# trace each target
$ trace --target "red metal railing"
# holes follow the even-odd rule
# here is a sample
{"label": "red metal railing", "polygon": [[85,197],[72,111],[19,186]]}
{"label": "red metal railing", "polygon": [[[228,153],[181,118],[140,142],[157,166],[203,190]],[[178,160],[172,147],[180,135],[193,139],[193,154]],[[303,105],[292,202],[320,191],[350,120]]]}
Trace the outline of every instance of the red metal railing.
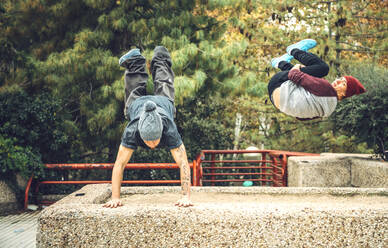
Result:
{"label": "red metal railing", "polygon": [[[82,164],[45,164],[46,169],[61,170],[93,170],[97,169],[102,170],[112,170],[115,163],[84,163]],[[158,170],[163,169],[179,169],[178,165],[174,163],[130,163],[126,165],[125,169],[140,170],[149,170],[154,169]],[[40,185],[45,184],[92,184],[111,183],[111,180],[50,180],[42,181],[36,180],[35,185],[34,194],[38,193]],[[123,180],[121,184],[180,184],[180,180]],[[33,174],[28,181],[25,192],[24,207],[26,209],[28,204],[28,200],[29,194],[33,180]],[[195,162],[189,164],[193,171],[192,175],[193,182],[193,186],[196,186],[194,182],[197,181],[196,171],[198,171],[195,167]]]}
{"label": "red metal railing", "polygon": [[277,172],[281,172],[280,174],[278,173],[274,173],[274,179],[273,177],[274,186],[283,186],[281,185],[287,186],[288,184],[288,172],[287,168],[288,158],[291,156],[319,156],[319,154],[312,153],[294,152],[284,151],[280,151],[274,150],[269,153],[273,162],[273,166],[275,171]]}
{"label": "red metal railing", "polygon": [[[222,184],[228,182],[239,182],[250,181],[259,186],[269,186],[282,187],[287,186],[287,160],[289,156],[305,156],[318,155],[318,154],[269,150],[203,150],[197,157],[196,162],[196,166],[198,178],[197,179],[196,184],[201,186],[205,184],[213,186]],[[256,154],[259,159],[249,159],[238,157],[244,154]],[[223,159],[226,155],[227,159]]]}
{"label": "red metal railing", "polygon": [[[287,186],[287,161],[289,156],[317,156],[318,154],[269,150],[202,150],[195,160],[189,165],[192,170],[192,186],[202,186],[205,184],[209,184],[213,186],[224,183],[250,181],[259,186],[269,186],[282,187]],[[45,164],[46,169],[59,170],[93,170],[97,169],[108,170],[113,170],[114,163],[84,163],[82,164]],[[174,163],[128,163],[124,169],[141,170],[179,169],[178,165]],[[111,180],[89,180],[85,181],[57,180],[48,180],[42,181],[36,180],[34,193],[38,193],[40,185],[45,184],[84,184],[111,183]],[[123,180],[122,184],[179,184],[181,180]],[[34,180],[32,175],[27,184],[25,192],[25,202],[24,207],[27,208],[28,202],[29,192]],[[259,155],[260,159],[242,159],[237,157],[242,154],[255,154]],[[225,160],[223,156],[227,157]]]}

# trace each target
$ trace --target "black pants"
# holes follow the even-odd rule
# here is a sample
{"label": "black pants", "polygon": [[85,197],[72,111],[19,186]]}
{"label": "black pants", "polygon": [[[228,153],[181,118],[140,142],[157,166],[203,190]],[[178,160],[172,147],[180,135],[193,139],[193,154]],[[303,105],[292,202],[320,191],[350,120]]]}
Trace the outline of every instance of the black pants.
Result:
{"label": "black pants", "polygon": [[[154,55],[151,62],[151,70],[154,86],[154,95],[166,96],[174,104],[174,74],[171,68],[172,64],[170,55],[167,49],[161,46],[157,46],[154,50]],[[146,69],[146,59],[142,56],[137,56],[130,59],[124,75],[125,89],[125,105],[124,114],[127,119],[127,111],[132,102],[138,98],[147,95],[146,88],[148,77]]]}
{"label": "black pants", "polygon": [[[310,53],[297,49],[293,49],[291,55],[301,63],[306,66],[299,69],[303,72],[312,76],[321,78],[327,75],[329,71],[329,66],[322,60],[314,54]],[[288,74],[294,65],[285,61],[281,61],[278,66],[282,71],[274,75],[271,79],[268,85],[268,90],[269,98],[273,104],[272,94],[275,89],[279,87],[288,80]]]}

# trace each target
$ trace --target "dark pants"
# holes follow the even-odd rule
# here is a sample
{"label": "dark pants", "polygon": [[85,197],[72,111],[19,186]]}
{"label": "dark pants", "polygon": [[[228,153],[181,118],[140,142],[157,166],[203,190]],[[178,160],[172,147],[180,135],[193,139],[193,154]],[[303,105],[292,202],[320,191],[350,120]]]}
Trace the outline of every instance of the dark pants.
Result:
{"label": "dark pants", "polygon": [[[306,66],[299,69],[303,72],[312,76],[322,78],[328,74],[329,70],[329,66],[322,60],[314,54],[310,53],[297,49],[293,49],[291,55],[301,63]],[[279,87],[288,80],[288,73],[294,65],[285,61],[281,61],[278,66],[282,71],[274,75],[271,79],[268,85],[268,93],[271,101],[273,104],[272,94],[275,89]]]}
{"label": "dark pants", "polygon": [[[154,95],[165,96],[174,104],[174,74],[171,68],[172,64],[170,55],[166,48],[159,46],[154,49],[154,55],[151,62],[151,73],[153,78],[154,88]],[[146,62],[144,56],[137,56],[129,59],[127,68],[124,75],[125,89],[125,105],[124,114],[127,118],[127,111],[132,102],[138,98],[147,95],[146,88],[148,77],[146,69]]]}

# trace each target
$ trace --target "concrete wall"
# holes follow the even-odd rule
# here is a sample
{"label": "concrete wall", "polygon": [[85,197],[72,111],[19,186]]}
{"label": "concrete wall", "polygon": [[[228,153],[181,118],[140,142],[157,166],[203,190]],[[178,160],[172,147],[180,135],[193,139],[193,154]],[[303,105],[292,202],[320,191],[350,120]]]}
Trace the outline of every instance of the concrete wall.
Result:
{"label": "concrete wall", "polygon": [[357,187],[367,188],[376,187],[388,187],[388,162],[382,162],[367,160],[360,158],[356,158],[351,160],[351,182],[352,186]]}
{"label": "concrete wall", "polygon": [[24,192],[25,189],[27,185],[28,179],[24,178],[20,174],[16,174],[13,178],[14,178],[11,182],[7,182],[2,180],[0,180],[0,215],[2,215],[14,212],[19,210],[22,208],[23,202],[20,202],[21,199],[17,199],[17,197],[13,189],[10,188],[8,184],[12,183],[15,188],[20,191]]}
{"label": "concrete wall", "polygon": [[388,187],[388,162],[384,162],[372,159],[370,155],[360,154],[333,154],[327,153],[320,156],[292,157],[288,158],[288,186],[293,187],[352,187],[375,188],[381,188]]}
{"label": "concrete wall", "polygon": [[5,181],[1,181],[0,179],[0,215],[3,215],[16,210],[19,208],[20,204],[19,205],[15,194],[12,190],[6,183]]}
{"label": "concrete wall", "polygon": [[388,189],[333,188],[284,188],[262,187],[192,187],[192,199],[195,206],[188,208],[179,208],[173,205],[180,196],[180,187],[123,187],[121,192],[124,206],[114,209],[103,208],[101,204],[108,200],[111,194],[111,185],[89,185],[43,210],[39,219],[37,241],[37,247],[245,247],[384,247],[387,241],[388,223]]}

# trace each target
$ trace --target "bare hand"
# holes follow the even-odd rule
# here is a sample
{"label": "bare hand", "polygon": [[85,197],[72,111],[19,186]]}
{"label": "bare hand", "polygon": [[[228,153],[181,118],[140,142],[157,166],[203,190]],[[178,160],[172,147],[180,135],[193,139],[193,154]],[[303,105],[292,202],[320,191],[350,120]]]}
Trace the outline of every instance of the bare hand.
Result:
{"label": "bare hand", "polygon": [[123,205],[120,199],[113,199],[109,201],[103,205],[103,207],[110,208],[114,208],[118,207],[123,206]]}
{"label": "bare hand", "polygon": [[175,205],[179,207],[188,207],[193,206],[193,205],[190,200],[189,197],[185,196],[183,197],[179,200],[177,202]]}
{"label": "bare hand", "polygon": [[299,70],[303,67],[305,67],[305,66],[300,64],[296,64],[296,66],[295,64],[291,70]]}

